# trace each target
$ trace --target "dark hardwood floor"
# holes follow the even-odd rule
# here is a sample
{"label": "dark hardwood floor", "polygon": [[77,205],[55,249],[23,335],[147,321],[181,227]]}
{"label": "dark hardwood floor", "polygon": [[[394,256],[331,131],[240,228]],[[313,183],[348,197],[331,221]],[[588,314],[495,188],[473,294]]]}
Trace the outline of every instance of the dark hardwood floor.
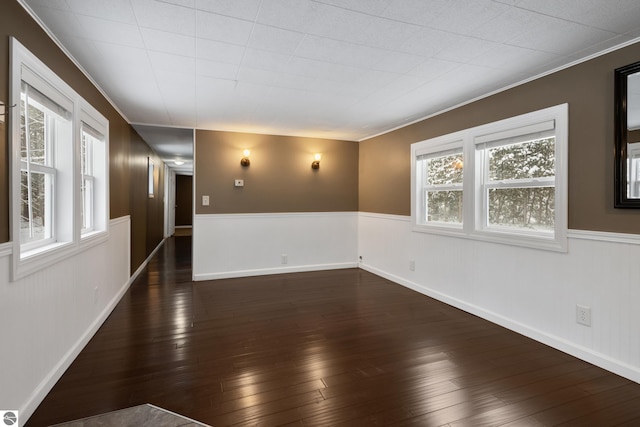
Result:
{"label": "dark hardwood floor", "polygon": [[359,269],[302,273],[191,283],[191,237],[172,237],[164,245],[94,337],[28,421],[28,426],[48,425],[146,403],[150,403],[214,426],[249,425],[331,426],[404,425],[439,426],[581,426],[640,425],[640,385]]}

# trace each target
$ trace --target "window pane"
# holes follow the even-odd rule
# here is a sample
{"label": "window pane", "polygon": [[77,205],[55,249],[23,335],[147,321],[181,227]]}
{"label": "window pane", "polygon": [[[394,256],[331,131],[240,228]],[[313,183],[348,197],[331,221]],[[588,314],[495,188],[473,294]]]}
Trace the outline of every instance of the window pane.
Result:
{"label": "window pane", "polygon": [[427,159],[427,185],[450,184],[455,184],[462,183],[463,177],[463,165],[462,152],[439,157],[431,158]]}
{"label": "window pane", "polygon": [[[44,111],[30,104],[28,106],[28,111],[25,111],[25,103],[23,99],[21,103],[21,158],[25,159],[29,156],[31,163],[45,164],[46,155],[45,126],[45,115]],[[27,152],[27,137],[25,127],[25,120],[28,115],[28,125],[29,133],[28,137],[29,145],[29,152]]]}
{"label": "window pane", "polygon": [[50,179],[47,175],[40,173],[34,173],[28,174],[26,171],[21,171],[21,195],[20,218],[20,242],[25,243],[48,239],[52,237],[51,216],[51,211],[49,205],[51,196],[48,190],[51,186]]}
{"label": "window pane", "polygon": [[449,191],[431,191],[427,192],[427,222],[445,222],[462,223],[463,202],[462,199],[463,190],[453,190]]}
{"label": "window pane", "polygon": [[489,189],[489,225],[493,225],[541,231],[554,231],[555,187],[535,187],[531,188]]}
{"label": "window pane", "polygon": [[489,149],[489,180],[495,180],[526,179],[532,178],[551,177],[555,176],[555,137],[540,139],[516,144],[501,146]]}
{"label": "window pane", "polygon": [[93,195],[92,197],[93,189],[93,181],[90,179],[83,179],[81,188],[82,210],[81,214],[82,216],[82,230],[88,230],[93,227],[92,220],[92,205]]}

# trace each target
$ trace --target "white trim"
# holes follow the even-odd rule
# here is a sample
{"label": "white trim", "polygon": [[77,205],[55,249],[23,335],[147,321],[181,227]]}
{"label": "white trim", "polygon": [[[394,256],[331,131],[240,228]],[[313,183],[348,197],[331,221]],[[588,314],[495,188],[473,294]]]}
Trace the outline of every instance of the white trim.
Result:
{"label": "white trim", "polygon": [[193,281],[215,280],[220,279],[270,275],[277,274],[331,270],[355,268],[359,266],[359,262],[349,262],[347,263],[322,264],[285,267],[231,271],[207,274],[193,274]]}
{"label": "white trim", "polygon": [[392,128],[357,140],[357,142],[361,142],[381,136],[412,125],[454,110],[500,93],[542,78],[591,60],[634,44],[640,41],[640,36],[631,40],[614,46],[569,63],[520,81],[460,103],[416,119],[410,122],[402,124]]}
{"label": "white trim", "polygon": [[126,222],[130,222],[130,215],[127,215],[113,219],[110,220],[110,225],[113,226],[121,224]]}
{"label": "white trim", "polygon": [[640,370],[636,367],[612,358],[608,356],[576,344],[557,336],[544,332],[475,305],[463,301],[426,287],[366,264],[361,263],[360,268],[427,296],[492,322],[515,332],[562,351],[571,355],[634,381],[640,383]]}
{"label": "white trim", "polygon": [[640,245],[640,234],[633,234],[610,232],[579,230],[569,230],[566,236],[572,239],[576,239],[598,241],[617,243],[627,244]]}
{"label": "white trim", "polygon": [[392,214],[387,214],[361,211],[358,216],[391,220],[398,221],[407,222],[411,222],[411,216]]}
{"label": "white trim", "polygon": [[0,244],[0,258],[12,255],[13,251],[13,243],[11,241],[4,243]]}
{"label": "white trim", "polygon": [[358,211],[351,211],[337,212],[333,211],[323,212],[315,211],[313,212],[287,212],[277,213],[273,212],[267,213],[248,213],[226,214],[198,214],[194,216],[200,219],[232,219],[271,218],[294,217],[308,217],[349,216],[358,215]]}

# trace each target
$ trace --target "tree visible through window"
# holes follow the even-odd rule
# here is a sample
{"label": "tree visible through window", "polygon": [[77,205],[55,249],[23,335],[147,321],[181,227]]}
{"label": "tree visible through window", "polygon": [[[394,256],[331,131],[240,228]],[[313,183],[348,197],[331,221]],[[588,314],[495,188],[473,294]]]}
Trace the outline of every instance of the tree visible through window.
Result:
{"label": "tree visible through window", "polygon": [[70,114],[65,110],[27,84],[23,82],[21,94],[20,113],[21,140],[20,145],[20,241],[24,244],[35,244],[48,241],[55,238],[54,217],[54,199],[56,171],[55,166],[55,149],[56,139],[67,133],[70,126]]}
{"label": "tree visible through window", "polygon": [[488,191],[488,226],[496,226],[513,227],[544,231],[552,231],[554,227],[555,209],[555,138],[540,139],[488,149],[488,181],[486,187]]}
{"label": "tree visible through window", "polygon": [[435,154],[436,157],[423,157],[421,161],[426,170],[424,174],[426,178],[425,186],[426,218],[426,222],[463,223],[463,197],[462,187],[463,179],[463,167],[462,150],[458,152],[441,155]]}

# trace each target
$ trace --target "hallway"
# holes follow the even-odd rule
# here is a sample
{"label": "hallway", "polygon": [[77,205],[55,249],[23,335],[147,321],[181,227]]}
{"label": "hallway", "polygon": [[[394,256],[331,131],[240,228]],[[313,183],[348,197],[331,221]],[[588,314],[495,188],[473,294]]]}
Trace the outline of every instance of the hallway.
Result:
{"label": "hallway", "polygon": [[118,306],[29,420],[28,426],[43,426],[148,403],[214,426],[245,425],[333,426],[337,425],[518,426],[572,425],[579,426],[639,425],[640,421],[640,385],[359,269],[310,272],[191,283],[191,237],[171,237],[164,244],[126,294]]}

